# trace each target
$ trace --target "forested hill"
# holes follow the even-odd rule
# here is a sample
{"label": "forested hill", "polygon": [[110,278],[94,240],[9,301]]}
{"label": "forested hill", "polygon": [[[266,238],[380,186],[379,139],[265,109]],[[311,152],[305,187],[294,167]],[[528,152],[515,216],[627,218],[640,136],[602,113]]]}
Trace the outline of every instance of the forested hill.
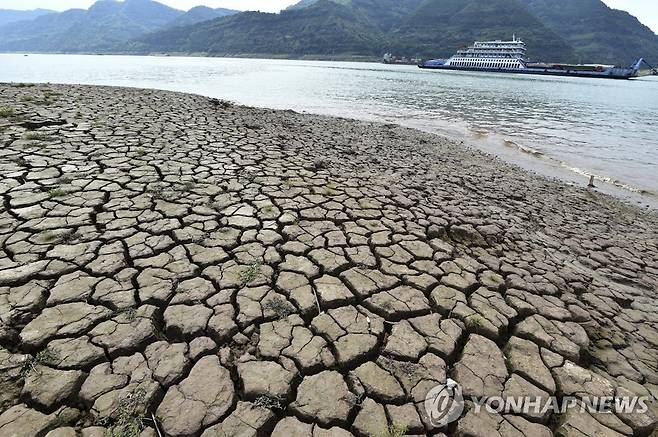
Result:
{"label": "forested hill", "polygon": [[55,52],[120,52],[125,51],[129,41],[144,34],[177,26],[189,25],[239,12],[226,9],[194,8],[187,12],[175,9],[152,0],[99,0],[88,9],[72,9],[59,13],[52,11],[39,10],[27,12],[0,10],[0,51]]}
{"label": "forested hill", "polygon": [[29,20],[0,25],[0,51],[152,53],[187,53],[232,56],[255,55],[293,57],[321,56],[330,57],[362,56],[376,58],[387,52],[405,56],[446,57],[475,40],[510,39],[513,34],[527,42],[529,59],[568,62],[598,62],[626,64],[641,56],[658,63],[658,36],[629,13],[608,8],[601,0],[303,0],[280,13],[242,12],[198,7],[186,12],[173,9],[151,0],[100,0],[88,10],[75,9],[59,13],[51,13]]}

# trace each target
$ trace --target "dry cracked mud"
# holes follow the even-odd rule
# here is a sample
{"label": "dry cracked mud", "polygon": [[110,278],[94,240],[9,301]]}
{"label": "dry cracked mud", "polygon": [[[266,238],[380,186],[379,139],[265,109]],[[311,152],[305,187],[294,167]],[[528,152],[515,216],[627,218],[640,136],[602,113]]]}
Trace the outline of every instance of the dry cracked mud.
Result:
{"label": "dry cracked mud", "polygon": [[[199,96],[160,91],[81,86],[0,84],[0,398],[0,436],[50,437],[135,436],[186,436],[383,436],[387,435],[526,436],[654,436],[658,413],[658,220],[655,213],[637,210],[607,196],[540,177],[432,135],[395,126],[245,107]],[[428,391],[450,378],[460,384],[466,396],[528,395],[559,398],[635,394],[650,399],[644,414],[591,414],[576,407],[544,414],[495,414],[476,410],[469,401],[459,420],[441,429],[432,424],[423,405]]]}

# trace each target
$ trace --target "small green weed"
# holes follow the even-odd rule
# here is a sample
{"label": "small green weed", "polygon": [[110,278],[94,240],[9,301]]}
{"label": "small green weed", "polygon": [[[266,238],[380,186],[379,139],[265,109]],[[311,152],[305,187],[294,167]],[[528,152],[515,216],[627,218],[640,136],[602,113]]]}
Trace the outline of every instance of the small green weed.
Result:
{"label": "small green weed", "polygon": [[[145,427],[143,413],[146,409],[146,391],[143,389],[137,389],[121,400],[116,413],[117,420],[104,432],[103,437],[138,437]],[[106,422],[104,425],[108,425]]]}
{"label": "small green weed", "polygon": [[261,271],[262,264],[259,262],[254,262],[245,268],[240,275],[240,280],[243,286],[249,285],[252,282],[257,278]]}
{"label": "small green weed", "polygon": [[47,141],[53,138],[49,135],[41,132],[29,132],[25,134],[23,138],[26,140],[33,141]]}
{"label": "small green weed", "polygon": [[66,195],[67,193],[63,189],[59,187],[54,187],[56,188],[49,189],[48,192],[49,197],[53,198],[62,197]]}
{"label": "small green weed", "polygon": [[275,297],[275,298],[268,300],[263,303],[263,310],[270,310],[276,314],[279,319],[285,318],[293,313],[292,309],[283,298]]}
{"label": "small green weed", "polygon": [[406,435],[408,428],[406,425],[396,424],[398,423],[393,423],[393,424],[389,426],[388,430],[381,434],[381,437],[401,437],[405,435]]}
{"label": "small green weed", "polygon": [[9,107],[0,107],[0,118],[9,118],[13,116],[14,116],[15,112],[13,108]]}
{"label": "small green weed", "polygon": [[49,364],[54,362],[58,357],[50,350],[46,348],[38,353],[34,356],[30,356],[25,359],[21,367],[20,373],[22,377],[26,377],[32,372],[36,370],[36,366],[40,364]]}
{"label": "small green weed", "polygon": [[276,211],[274,205],[270,204],[268,204],[262,207],[262,211],[264,214],[268,214],[268,215]]}
{"label": "small green weed", "polygon": [[484,323],[484,319],[479,315],[471,315],[466,318],[466,323],[467,327],[477,332],[483,325]]}

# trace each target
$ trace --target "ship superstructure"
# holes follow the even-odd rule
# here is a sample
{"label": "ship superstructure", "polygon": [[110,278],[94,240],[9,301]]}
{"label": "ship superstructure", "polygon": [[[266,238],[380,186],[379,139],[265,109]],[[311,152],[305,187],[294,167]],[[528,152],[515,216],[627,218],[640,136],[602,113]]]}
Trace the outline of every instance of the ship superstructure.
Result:
{"label": "ship superstructure", "polygon": [[512,41],[491,41],[483,42],[477,41],[472,45],[465,49],[460,50],[452,57],[446,61],[445,65],[450,66],[480,68],[493,68],[504,69],[525,68],[525,62],[526,46],[524,42],[513,37]]}

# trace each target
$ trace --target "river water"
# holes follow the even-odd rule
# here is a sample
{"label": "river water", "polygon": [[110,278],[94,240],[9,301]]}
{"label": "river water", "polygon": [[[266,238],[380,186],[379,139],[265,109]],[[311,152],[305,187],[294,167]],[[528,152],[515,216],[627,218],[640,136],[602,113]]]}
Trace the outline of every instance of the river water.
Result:
{"label": "river water", "polygon": [[467,72],[425,71],[413,66],[391,66],[369,63],[180,57],[97,56],[87,55],[38,55],[0,54],[0,82],[40,82],[109,85],[153,88],[189,92],[225,99],[249,105],[396,123],[442,134],[496,155],[532,170],[556,176],[576,184],[586,184],[589,175],[595,175],[600,188],[641,204],[658,205],[658,77],[648,77],[629,81],[544,77]]}

